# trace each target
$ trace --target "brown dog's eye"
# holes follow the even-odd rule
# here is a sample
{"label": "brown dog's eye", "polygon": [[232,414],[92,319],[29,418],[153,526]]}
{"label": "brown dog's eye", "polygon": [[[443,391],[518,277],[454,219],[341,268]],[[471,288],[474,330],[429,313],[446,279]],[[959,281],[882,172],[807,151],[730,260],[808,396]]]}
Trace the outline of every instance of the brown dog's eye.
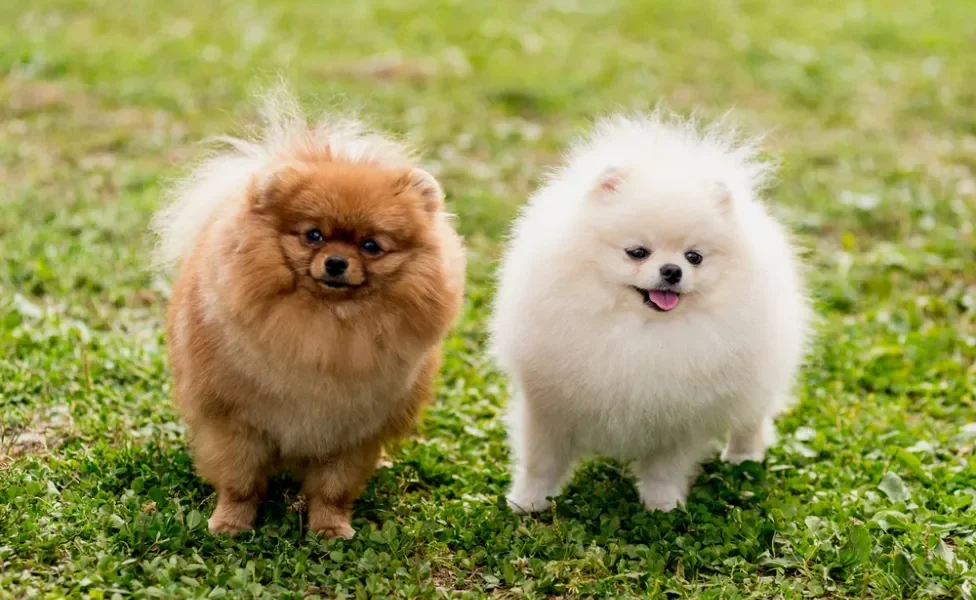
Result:
{"label": "brown dog's eye", "polygon": [[312,229],[304,232],[304,238],[307,243],[312,244],[319,244],[324,241],[324,237],[320,229]]}
{"label": "brown dog's eye", "polygon": [[363,241],[360,246],[364,253],[368,255],[375,255],[379,254],[382,250],[381,246],[374,240],[371,238]]}

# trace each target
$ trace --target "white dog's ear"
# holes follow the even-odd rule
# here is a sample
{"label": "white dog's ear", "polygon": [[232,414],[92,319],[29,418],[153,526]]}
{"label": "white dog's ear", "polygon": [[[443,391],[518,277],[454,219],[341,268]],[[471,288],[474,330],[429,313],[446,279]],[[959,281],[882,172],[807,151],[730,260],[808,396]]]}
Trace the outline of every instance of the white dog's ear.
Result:
{"label": "white dog's ear", "polygon": [[432,214],[438,212],[442,209],[445,196],[444,192],[438,181],[428,172],[419,168],[413,168],[406,172],[399,180],[399,184],[403,190],[409,190],[419,194],[422,204],[423,209],[428,213]]}
{"label": "white dog's ear", "polygon": [[617,167],[606,167],[597,178],[595,183],[591,190],[589,195],[593,200],[604,201],[608,199],[618,192],[624,182],[624,174],[622,170]]}
{"label": "white dog's ear", "polygon": [[733,214],[735,206],[735,202],[731,190],[722,182],[715,182],[714,187],[714,192],[718,208],[722,214],[729,215]]}
{"label": "white dog's ear", "polygon": [[254,210],[260,212],[269,208],[280,198],[295,194],[303,184],[305,179],[305,172],[299,164],[284,164],[274,166],[254,176],[251,181],[248,191],[248,199]]}

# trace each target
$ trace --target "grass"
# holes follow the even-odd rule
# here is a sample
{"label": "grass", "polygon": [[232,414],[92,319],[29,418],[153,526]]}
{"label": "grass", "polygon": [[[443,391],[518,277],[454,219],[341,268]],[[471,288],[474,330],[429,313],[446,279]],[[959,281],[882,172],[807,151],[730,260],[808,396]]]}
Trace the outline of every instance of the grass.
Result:
{"label": "grass", "polygon": [[[371,0],[353,3],[108,0],[38,0],[0,3],[0,526],[0,598],[429,597],[969,598],[976,573],[976,480],[974,396],[976,385],[976,51],[976,6],[969,0],[770,2],[577,2]],[[305,532],[295,485],[278,484],[255,532],[233,539],[210,537],[204,522],[214,503],[213,491],[193,474],[182,427],[171,403],[161,328],[168,283],[149,274],[147,224],[165,179],[179,174],[205,136],[236,131],[255,114],[251,93],[281,73],[311,103],[356,106],[382,126],[408,134],[429,150],[471,249],[466,311],[447,346],[442,382],[415,438],[406,441],[356,505],[353,541],[324,541]],[[622,466],[600,460],[583,468],[551,514],[517,519],[500,500],[509,480],[502,422],[507,386],[483,355],[492,272],[506,225],[548,164],[591,117],[615,108],[648,107],[659,101],[712,116],[732,107],[752,130],[769,130],[768,148],[784,162],[771,202],[805,247],[819,315],[819,340],[796,389],[800,405],[780,422],[781,441],[764,466],[707,463],[685,511],[645,514]]]}

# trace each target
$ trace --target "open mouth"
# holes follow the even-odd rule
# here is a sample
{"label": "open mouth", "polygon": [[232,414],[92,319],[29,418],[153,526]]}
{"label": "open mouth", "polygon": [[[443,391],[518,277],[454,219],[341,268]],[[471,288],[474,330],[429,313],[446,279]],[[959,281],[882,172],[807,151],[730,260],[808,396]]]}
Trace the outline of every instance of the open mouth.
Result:
{"label": "open mouth", "polygon": [[336,289],[340,289],[349,287],[348,283],[340,281],[322,281],[323,284],[330,288]]}
{"label": "open mouth", "polygon": [[644,300],[645,304],[660,312],[668,312],[676,307],[680,298],[679,294],[671,290],[653,289],[650,290],[634,286],[633,288],[641,295]]}

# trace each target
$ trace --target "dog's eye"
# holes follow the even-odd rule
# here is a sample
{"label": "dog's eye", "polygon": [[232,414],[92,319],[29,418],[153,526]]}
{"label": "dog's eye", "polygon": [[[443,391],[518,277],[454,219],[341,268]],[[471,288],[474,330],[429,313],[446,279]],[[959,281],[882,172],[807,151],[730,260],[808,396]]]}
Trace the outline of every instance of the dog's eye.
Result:
{"label": "dog's eye", "polygon": [[689,251],[684,254],[686,259],[689,263],[693,265],[697,265],[701,263],[703,259],[702,255],[697,252],[693,251]]}
{"label": "dog's eye", "polygon": [[374,240],[370,238],[363,241],[360,246],[364,253],[370,255],[374,255],[379,254],[382,250],[381,246]]}
{"label": "dog's eye", "polygon": [[642,260],[648,257],[652,253],[648,249],[644,247],[639,246],[631,248],[625,250],[626,254],[630,257],[635,260]]}
{"label": "dog's eye", "polygon": [[304,232],[304,238],[307,243],[312,244],[319,244],[324,241],[324,236],[320,229],[312,229]]}

